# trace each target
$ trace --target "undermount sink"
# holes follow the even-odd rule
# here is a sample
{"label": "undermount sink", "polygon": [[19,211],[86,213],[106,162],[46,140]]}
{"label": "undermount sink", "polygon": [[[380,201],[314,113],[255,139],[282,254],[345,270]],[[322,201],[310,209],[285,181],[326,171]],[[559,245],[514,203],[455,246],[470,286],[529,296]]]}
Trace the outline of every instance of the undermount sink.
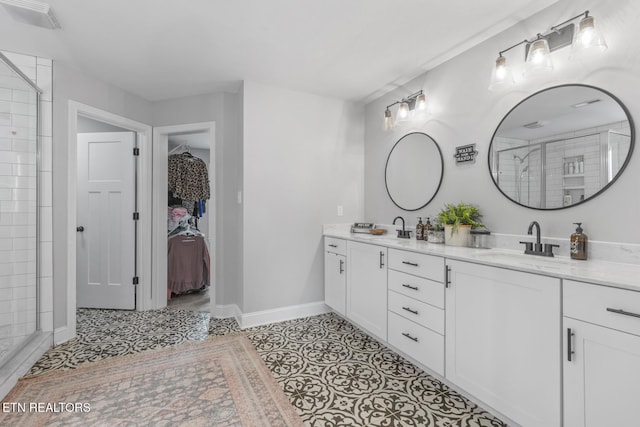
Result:
{"label": "undermount sink", "polygon": [[500,262],[500,260],[507,261],[518,262],[518,263],[539,265],[542,264],[557,264],[566,262],[566,258],[546,257],[515,252],[510,252],[490,249],[486,251],[479,252],[475,255],[479,258],[490,258]]}

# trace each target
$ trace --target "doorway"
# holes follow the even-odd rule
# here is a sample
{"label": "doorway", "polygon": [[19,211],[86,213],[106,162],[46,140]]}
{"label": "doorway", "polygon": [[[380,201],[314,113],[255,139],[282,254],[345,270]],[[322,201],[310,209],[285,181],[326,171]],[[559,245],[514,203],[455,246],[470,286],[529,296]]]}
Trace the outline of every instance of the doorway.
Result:
{"label": "doorway", "polygon": [[68,109],[67,194],[67,283],[66,312],[66,326],[56,329],[54,335],[54,343],[60,343],[76,337],[77,277],[78,227],[82,226],[78,221],[78,149],[77,135],[84,119],[89,119],[102,124],[109,130],[117,129],[135,133],[139,154],[138,165],[135,177],[138,183],[139,194],[137,210],[139,214],[135,236],[139,243],[133,254],[138,260],[137,285],[129,282],[135,295],[135,310],[144,310],[155,308],[153,304],[153,288],[151,278],[151,204],[151,186],[152,152],[151,148],[152,132],[151,126],[86,105],[70,100]]}
{"label": "doorway", "polygon": [[[167,256],[168,250],[167,208],[169,204],[168,189],[168,161],[169,153],[173,150],[172,154],[187,152],[200,158],[207,164],[210,186],[210,197],[206,204],[206,213],[198,219],[197,228],[203,233],[210,257],[209,270],[210,280],[208,289],[202,297],[190,297],[186,305],[189,309],[204,310],[213,314],[215,307],[215,296],[217,287],[215,282],[216,262],[216,189],[215,174],[216,170],[215,145],[215,122],[210,122],[160,127],[154,128],[154,172],[153,207],[154,212],[153,237],[154,241],[152,250],[154,282],[159,285],[164,285],[164,294],[160,291],[155,294],[156,298],[155,303],[158,308],[167,306],[168,260]],[[179,302],[172,302],[171,305],[178,307]]]}

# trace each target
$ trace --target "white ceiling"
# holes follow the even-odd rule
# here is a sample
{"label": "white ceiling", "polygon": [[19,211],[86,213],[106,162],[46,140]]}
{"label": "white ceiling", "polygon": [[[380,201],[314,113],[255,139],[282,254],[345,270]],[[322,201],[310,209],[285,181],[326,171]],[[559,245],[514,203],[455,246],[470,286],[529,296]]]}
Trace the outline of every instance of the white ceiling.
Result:
{"label": "white ceiling", "polygon": [[[447,0],[404,0],[397,2],[386,0],[323,0],[319,1],[277,0],[48,0],[63,29],[57,30],[31,30],[53,51],[54,59],[68,61],[88,73],[151,101],[218,91],[236,91],[241,80],[250,80],[281,87],[349,100],[364,100],[384,93],[557,1],[553,0]],[[12,18],[0,7],[0,27]]]}

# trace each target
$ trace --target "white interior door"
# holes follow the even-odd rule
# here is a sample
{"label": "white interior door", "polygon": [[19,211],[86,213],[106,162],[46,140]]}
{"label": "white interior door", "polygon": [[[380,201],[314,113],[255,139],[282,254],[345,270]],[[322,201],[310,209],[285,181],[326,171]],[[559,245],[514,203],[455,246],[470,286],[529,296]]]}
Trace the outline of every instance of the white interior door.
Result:
{"label": "white interior door", "polygon": [[77,208],[77,306],[84,308],[135,309],[135,288],[133,284],[135,248],[135,229],[133,215],[135,208],[135,158],[133,152],[135,141],[135,132],[110,132],[106,133],[79,133],[77,144],[78,179]]}

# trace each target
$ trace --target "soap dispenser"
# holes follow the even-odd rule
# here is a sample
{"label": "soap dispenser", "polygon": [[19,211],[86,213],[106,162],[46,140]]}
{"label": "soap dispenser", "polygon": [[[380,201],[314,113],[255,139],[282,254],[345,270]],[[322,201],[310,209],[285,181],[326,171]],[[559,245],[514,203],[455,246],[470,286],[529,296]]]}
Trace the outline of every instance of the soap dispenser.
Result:
{"label": "soap dispenser", "polygon": [[424,238],[424,228],[421,217],[418,217],[419,222],[418,223],[416,226],[416,239],[419,240],[423,240]]}
{"label": "soap dispenser", "polygon": [[430,217],[427,217],[426,221],[423,228],[423,240],[428,241],[428,235],[432,228],[432,225],[430,221]]}
{"label": "soap dispenser", "polygon": [[581,223],[573,223],[577,225],[576,231],[571,235],[570,240],[570,254],[572,259],[581,260],[587,260],[587,245],[588,239],[587,235],[583,233],[583,229],[581,227]]}

